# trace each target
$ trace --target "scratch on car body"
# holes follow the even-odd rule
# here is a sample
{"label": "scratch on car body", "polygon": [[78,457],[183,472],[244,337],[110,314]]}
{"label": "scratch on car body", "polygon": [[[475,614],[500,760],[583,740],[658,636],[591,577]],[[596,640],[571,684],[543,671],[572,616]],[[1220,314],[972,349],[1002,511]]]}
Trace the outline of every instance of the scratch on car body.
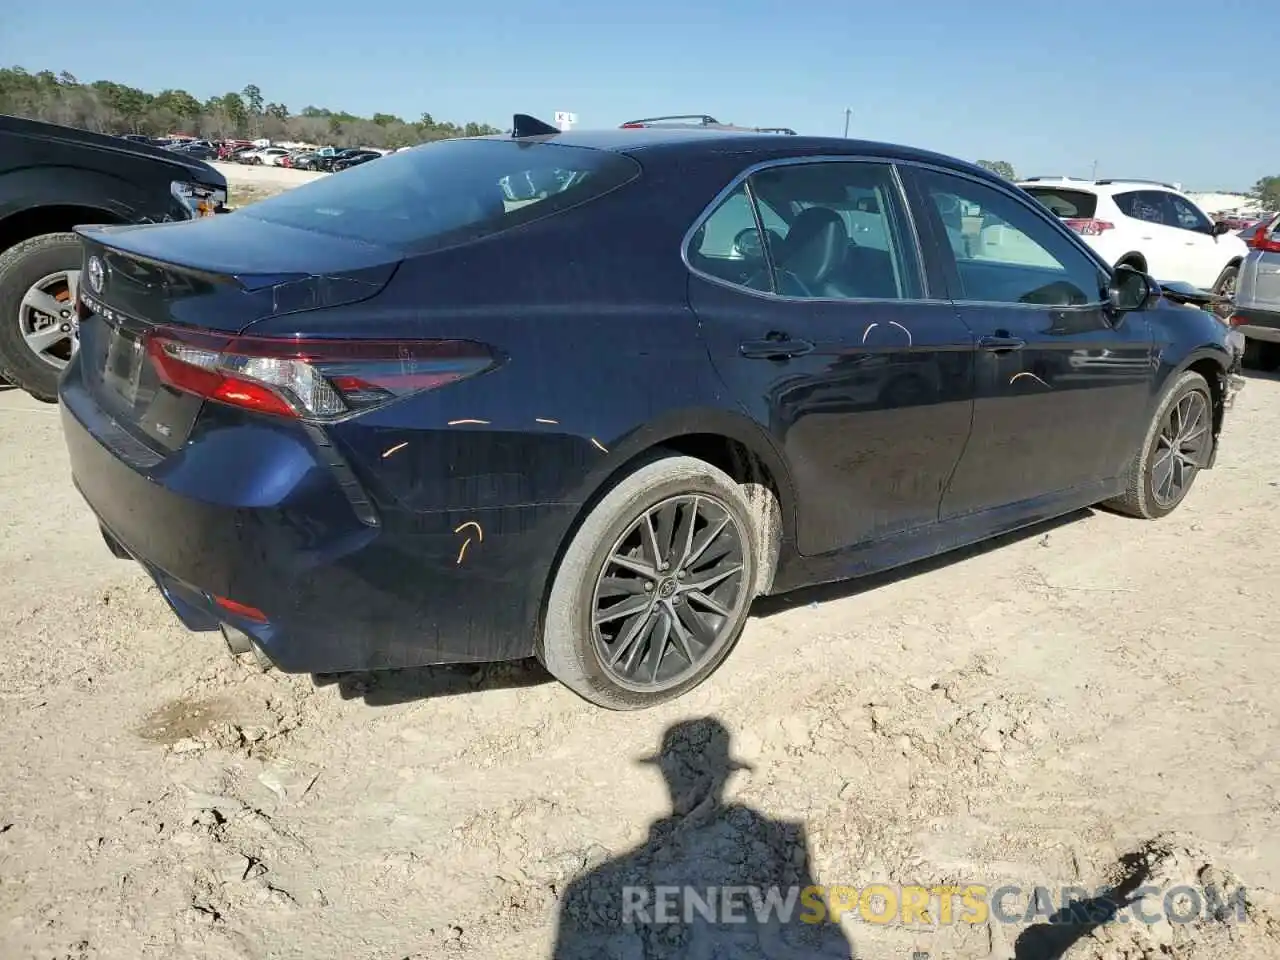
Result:
{"label": "scratch on car body", "polygon": [[[480,525],[474,521],[467,521],[455,528],[455,533],[460,533],[469,527],[473,527],[476,532],[476,538],[479,542],[483,542],[483,531]],[[457,566],[461,564],[472,538],[468,536],[461,545],[456,561]]]}
{"label": "scratch on car body", "polygon": [[1010,379],[1009,383],[1012,384],[1019,379],[1025,377],[1033,379],[1048,388],[1052,389],[1051,385],[1035,374],[1027,371],[1023,371],[1013,375]]}

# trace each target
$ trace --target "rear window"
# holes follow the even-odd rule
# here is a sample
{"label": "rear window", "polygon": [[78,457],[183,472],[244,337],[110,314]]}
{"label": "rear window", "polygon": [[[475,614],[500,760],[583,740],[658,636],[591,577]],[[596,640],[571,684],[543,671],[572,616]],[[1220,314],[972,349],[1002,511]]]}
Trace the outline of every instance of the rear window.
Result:
{"label": "rear window", "polygon": [[1064,219],[1093,218],[1097,207],[1097,196],[1089,192],[1045,187],[1024,187],[1025,191],[1038,200],[1054,214]]}
{"label": "rear window", "polygon": [[634,179],[640,172],[640,164],[626,156],[608,151],[550,143],[476,138],[441,141],[387,155],[253,204],[240,214],[274,223],[414,251],[475,239],[584,203]]}

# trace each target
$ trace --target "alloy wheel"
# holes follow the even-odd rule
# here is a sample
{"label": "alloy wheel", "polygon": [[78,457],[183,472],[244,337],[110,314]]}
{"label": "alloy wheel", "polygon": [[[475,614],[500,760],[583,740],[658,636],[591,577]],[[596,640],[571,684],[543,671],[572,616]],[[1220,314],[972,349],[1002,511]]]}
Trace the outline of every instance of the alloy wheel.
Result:
{"label": "alloy wheel", "polygon": [[80,276],[80,270],[66,270],[46,275],[30,287],[19,305],[18,318],[19,327],[27,347],[42,361],[56,368],[63,368],[70,359],[72,348],[72,327]]}
{"label": "alloy wheel", "polygon": [[1160,428],[1151,467],[1152,496],[1161,507],[1169,508],[1176,504],[1185,496],[1202,464],[1209,440],[1211,420],[1208,402],[1200,391],[1191,391],[1170,407]]}
{"label": "alloy wheel", "polygon": [[602,667],[616,684],[637,692],[657,692],[679,684],[716,657],[733,638],[742,609],[749,599],[745,577],[744,532],[736,518],[720,500],[705,493],[671,497],[649,508],[629,525],[608,555],[596,583],[591,608],[593,642]]}

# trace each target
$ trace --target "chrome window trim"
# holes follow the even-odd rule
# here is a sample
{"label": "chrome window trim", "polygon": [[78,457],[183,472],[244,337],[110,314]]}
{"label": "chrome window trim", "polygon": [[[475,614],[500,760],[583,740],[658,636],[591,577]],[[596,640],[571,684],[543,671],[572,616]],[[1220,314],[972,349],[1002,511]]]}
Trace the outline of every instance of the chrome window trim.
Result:
{"label": "chrome window trim", "polygon": [[[682,239],[680,251],[682,261],[691,274],[723,288],[780,303],[817,303],[951,305],[951,299],[930,297],[910,298],[839,298],[801,297],[756,290],[707,273],[694,267],[689,258],[689,248],[695,234],[732,194],[755,174],[765,169],[819,163],[873,163],[889,167],[892,181],[904,210],[917,259],[915,265],[921,291],[928,291],[927,274],[919,237],[906,193],[895,166],[900,162],[888,157],[857,154],[812,155],[778,158],[758,162],[743,169],[712,199],[695,220]],[[753,213],[763,243],[764,237],[760,215],[748,182],[744,189],[752,202]],[[772,255],[766,254],[769,264]]]}

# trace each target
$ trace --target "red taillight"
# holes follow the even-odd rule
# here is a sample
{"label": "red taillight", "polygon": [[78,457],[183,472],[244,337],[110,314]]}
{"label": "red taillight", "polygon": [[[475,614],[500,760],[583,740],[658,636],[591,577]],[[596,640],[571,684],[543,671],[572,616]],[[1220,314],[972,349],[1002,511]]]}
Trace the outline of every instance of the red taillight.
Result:
{"label": "red taillight", "polygon": [[223,597],[215,596],[213,598],[216,604],[231,614],[260,623],[266,623],[268,618],[262,611],[254,607]]}
{"label": "red taillight", "polygon": [[348,340],[309,340],[294,338],[232,337],[161,326],[149,335],[146,350],[161,380],[174,389],[257,412],[295,418],[329,420],[371,408],[412,393],[439,387],[483,372],[493,365],[494,357],[482,344],[457,340],[413,341]]}
{"label": "red taillight", "polygon": [[1114,229],[1114,224],[1110,222],[1093,218],[1067,218],[1063,221],[1071,230],[1083,236],[1098,236],[1107,230]]}
{"label": "red taillight", "polygon": [[1275,238],[1273,233],[1263,227],[1259,227],[1254,233],[1249,242],[1250,246],[1254,249],[1265,252],[1274,253],[1280,253],[1280,241]]}
{"label": "red taillight", "polygon": [[620,129],[642,129],[646,126],[642,123],[625,123],[620,126]]}

